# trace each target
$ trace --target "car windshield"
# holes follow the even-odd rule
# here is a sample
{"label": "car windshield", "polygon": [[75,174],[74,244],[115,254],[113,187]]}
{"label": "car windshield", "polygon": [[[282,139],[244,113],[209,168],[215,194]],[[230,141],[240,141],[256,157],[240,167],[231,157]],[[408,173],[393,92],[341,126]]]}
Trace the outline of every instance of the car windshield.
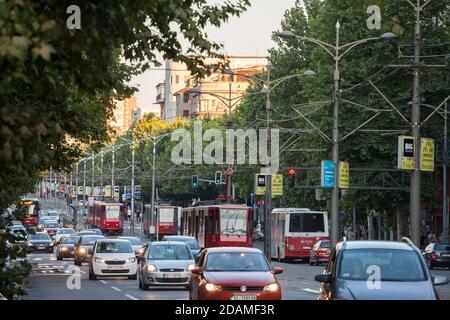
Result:
{"label": "car windshield", "polygon": [[100,229],[88,229],[90,230],[82,231],[83,232],[90,233],[100,235],[102,235],[102,233]]}
{"label": "car windshield", "polygon": [[92,245],[99,239],[101,239],[105,237],[95,236],[90,236],[88,237],[82,237],[81,242],[82,245]]}
{"label": "car windshield", "polygon": [[77,241],[78,243],[79,237],[64,237],[62,241],[60,242],[63,244],[75,244]]}
{"label": "car windshield", "polygon": [[320,248],[330,248],[330,242],[328,241],[324,241],[320,243]]}
{"label": "car windshield", "polygon": [[435,246],[435,250],[438,251],[450,251],[450,244],[438,244]]}
{"label": "car windshield", "polygon": [[96,235],[96,233],[92,231],[81,231],[79,232],[78,233],[78,234],[83,235]]}
{"label": "car windshield", "polygon": [[50,240],[50,238],[48,234],[46,233],[38,233],[30,235],[30,239],[33,240]]}
{"label": "car windshield", "polygon": [[208,254],[207,259],[205,271],[249,271],[266,272],[270,270],[269,266],[266,261],[263,255],[259,253],[254,253],[234,252],[230,253],[212,253]]}
{"label": "car windshield", "polygon": [[75,233],[75,230],[73,229],[62,229],[58,230],[58,233],[61,234],[71,234]]}
{"label": "car windshield", "polygon": [[393,249],[350,249],[344,251],[338,263],[338,278],[350,280],[366,281],[375,275],[379,276],[381,281],[426,281],[425,272],[418,256],[414,251],[399,250]]}
{"label": "car windshield", "polygon": [[168,237],[167,240],[170,241],[177,241],[184,242],[188,245],[191,250],[198,250],[199,248],[199,247],[198,243],[196,239],[187,238],[177,237]]}
{"label": "car windshield", "polygon": [[45,228],[57,228],[59,227],[58,223],[49,222],[51,223],[45,222],[44,225]]}
{"label": "car windshield", "polygon": [[142,241],[140,239],[136,238],[121,238],[127,240],[132,244],[130,245],[136,245],[134,246],[141,245],[142,245]]}
{"label": "car windshield", "polygon": [[133,253],[130,243],[123,241],[118,241],[116,242],[102,242],[98,243],[96,250],[96,253]]}
{"label": "car windshield", "polygon": [[149,252],[147,259],[150,260],[193,260],[190,252],[186,245],[152,245]]}

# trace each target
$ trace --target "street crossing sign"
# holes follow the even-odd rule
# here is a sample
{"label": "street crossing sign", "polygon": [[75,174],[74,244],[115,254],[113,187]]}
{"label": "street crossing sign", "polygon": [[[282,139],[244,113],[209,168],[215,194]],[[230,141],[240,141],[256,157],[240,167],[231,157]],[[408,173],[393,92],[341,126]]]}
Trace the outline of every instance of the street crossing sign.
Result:
{"label": "street crossing sign", "polygon": [[343,189],[348,189],[349,187],[349,164],[350,163],[341,161],[340,163],[339,161],[340,166],[339,181],[339,187]]}
{"label": "street crossing sign", "polygon": [[434,139],[426,138],[421,138],[421,159],[420,163],[421,171],[434,172],[435,152],[435,148]]}
{"label": "street crossing sign", "polygon": [[[281,174],[276,174],[271,176],[272,178],[272,197],[277,196],[282,196],[283,194],[283,175]],[[264,174],[255,174],[255,195],[265,195],[266,189],[266,182],[267,176]]]}

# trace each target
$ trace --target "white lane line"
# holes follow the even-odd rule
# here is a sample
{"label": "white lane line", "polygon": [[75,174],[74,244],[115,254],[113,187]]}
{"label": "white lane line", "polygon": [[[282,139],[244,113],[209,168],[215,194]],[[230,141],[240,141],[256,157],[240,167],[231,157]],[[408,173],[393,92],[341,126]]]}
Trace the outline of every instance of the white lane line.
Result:
{"label": "white lane line", "polygon": [[122,290],[114,286],[110,286],[112,289],[118,292],[121,292]]}
{"label": "white lane line", "polygon": [[301,289],[304,291],[316,294],[319,294],[320,293],[319,290],[317,290],[309,288],[303,288],[305,289]]}
{"label": "white lane line", "polygon": [[108,284],[106,281],[102,280],[99,281],[104,284]]}
{"label": "white lane line", "polygon": [[32,257],[32,260],[35,261],[42,261],[42,258],[36,258]]}
{"label": "white lane line", "polygon": [[129,294],[125,294],[125,296],[132,300],[138,300],[138,299],[134,297]]}

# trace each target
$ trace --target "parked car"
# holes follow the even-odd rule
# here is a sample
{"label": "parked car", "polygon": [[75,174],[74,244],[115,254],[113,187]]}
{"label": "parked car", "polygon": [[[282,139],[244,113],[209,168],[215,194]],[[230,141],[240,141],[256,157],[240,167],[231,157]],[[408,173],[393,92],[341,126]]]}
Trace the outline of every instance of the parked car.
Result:
{"label": "parked car", "polygon": [[56,244],[61,240],[63,236],[74,235],[76,234],[76,231],[72,228],[59,228],[56,233],[55,238],[55,242]]}
{"label": "parked car", "polygon": [[190,270],[194,267],[194,258],[191,251],[185,242],[173,241],[155,241],[145,246],[145,250],[143,256],[137,256],[139,263],[138,267],[139,289],[148,290],[150,286],[183,286],[188,287],[191,274]]}
{"label": "parked car", "polygon": [[331,242],[328,240],[320,240],[313,246],[310,252],[310,265],[318,265],[321,263],[327,263],[329,260],[331,252],[330,245]]}
{"label": "parked car", "polygon": [[425,249],[423,253],[426,262],[429,269],[431,270],[437,267],[446,267],[450,269],[450,244],[446,243],[430,243]]}
{"label": "parked car", "polygon": [[180,241],[186,243],[189,247],[194,257],[194,259],[198,258],[200,253],[200,247],[198,241],[195,237],[185,236],[172,235],[168,235],[163,238],[163,241]]}
{"label": "parked car", "polygon": [[190,300],[280,300],[282,296],[280,284],[274,275],[283,272],[283,268],[272,268],[266,258],[260,250],[255,248],[239,247],[217,247],[213,248],[208,248],[203,250],[195,267],[191,269],[192,275],[189,282],[189,296]]}
{"label": "parked car", "polygon": [[27,236],[27,232],[24,226],[22,225],[15,224],[7,228],[7,230],[10,234],[14,236],[14,239],[12,239],[8,240],[10,244],[24,247],[26,244]]}
{"label": "parked car", "polygon": [[122,239],[98,239],[95,243],[92,255],[89,261],[89,280],[95,280],[99,277],[112,276],[116,277],[119,276],[125,276],[134,281],[137,277],[137,268],[136,257],[129,241]]}
{"label": "parked car", "polygon": [[[316,276],[315,280],[321,283],[319,298],[326,300],[334,299],[347,300],[435,300],[439,298],[434,286],[448,283],[448,278],[440,276],[432,276],[426,266],[425,261],[420,252],[409,239],[404,238],[404,242],[382,241],[344,241],[337,244],[333,250],[328,264],[323,273]],[[368,277],[373,277],[373,281]]]}
{"label": "parked car", "polygon": [[33,252],[44,251],[48,253],[53,253],[54,247],[53,242],[47,232],[37,232],[34,234],[29,234],[27,240],[27,248],[28,252]]}
{"label": "parked car", "polygon": [[135,252],[135,255],[142,255],[144,251],[142,242],[139,238],[135,237],[125,236],[119,236],[118,239],[121,239],[128,240],[130,243],[134,252]]}
{"label": "parked car", "polygon": [[74,264],[80,267],[83,262],[88,262],[89,260],[89,256],[91,255],[93,247],[96,241],[100,239],[104,239],[106,237],[99,235],[82,235],[79,239],[75,246],[74,260]]}
{"label": "parked car", "polygon": [[62,260],[65,258],[74,258],[75,252],[75,245],[78,241],[80,237],[75,235],[76,236],[67,235],[62,237],[58,243],[56,248],[56,252],[57,260]]}

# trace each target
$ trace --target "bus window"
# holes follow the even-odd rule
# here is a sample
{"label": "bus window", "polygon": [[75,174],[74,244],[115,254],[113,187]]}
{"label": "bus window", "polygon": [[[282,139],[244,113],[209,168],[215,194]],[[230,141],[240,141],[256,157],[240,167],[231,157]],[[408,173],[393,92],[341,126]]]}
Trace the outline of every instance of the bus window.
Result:
{"label": "bus window", "polygon": [[322,213],[310,214],[312,213],[302,213],[296,212],[298,213],[291,213],[289,223],[289,232],[303,232],[307,233],[318,232],[325,232],[325,229],[323,215]]}

